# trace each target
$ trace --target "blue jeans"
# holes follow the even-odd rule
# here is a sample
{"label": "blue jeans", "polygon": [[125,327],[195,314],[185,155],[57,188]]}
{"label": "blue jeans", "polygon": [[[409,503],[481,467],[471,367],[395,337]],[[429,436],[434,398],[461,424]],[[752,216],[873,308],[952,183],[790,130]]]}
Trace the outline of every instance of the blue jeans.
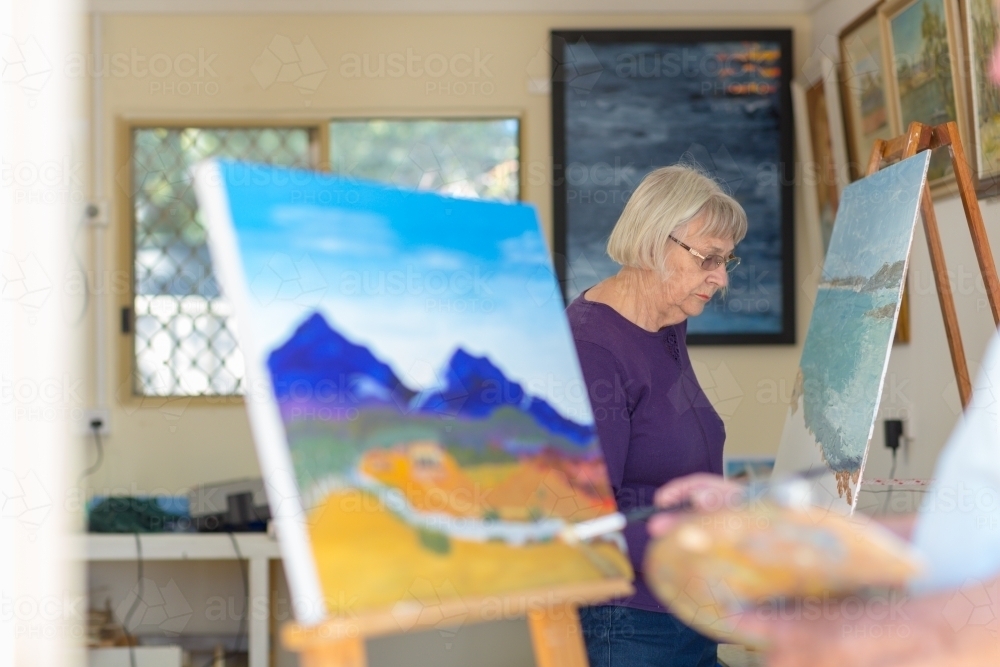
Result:
{"label": "blue jeans", "polygon": [[690,629],[670,614],[636,609],[617,605],[603,605],[580,608],[579,613],[590,667],[717,667],[717,643]]}

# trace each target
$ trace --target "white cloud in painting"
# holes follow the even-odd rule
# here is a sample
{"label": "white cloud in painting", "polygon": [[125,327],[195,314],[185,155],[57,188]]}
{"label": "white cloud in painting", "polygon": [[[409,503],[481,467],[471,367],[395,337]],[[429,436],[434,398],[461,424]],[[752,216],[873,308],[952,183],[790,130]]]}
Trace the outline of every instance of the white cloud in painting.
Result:
{"label": "white cloud in painting", "polygon": [[295,229],[294,238],[302,241],[303,249],[315,249],[332,254],[352,254],[365,253],[382,255],[397,251],[399,242],[387,219],[376,214],[315,206],[276,206],[273,213],[274,220],[278,225]]}
{"label": "white cloud in painting", "polygon": [[519,236],[502,241],[500,247],[503,262],[510,264],[528,264],[532,265],[543,264],[547,265],[549,258],[548,251],[539,234],[534,231],[526,231]]}
{"label": "white cloud in painting", "polygon": [[462,253],[452,252],[439,248],[420,250],[407,256],[403,259],[404,263],[417,265],[431,269],[454,271],[469,267],[476,260]]}

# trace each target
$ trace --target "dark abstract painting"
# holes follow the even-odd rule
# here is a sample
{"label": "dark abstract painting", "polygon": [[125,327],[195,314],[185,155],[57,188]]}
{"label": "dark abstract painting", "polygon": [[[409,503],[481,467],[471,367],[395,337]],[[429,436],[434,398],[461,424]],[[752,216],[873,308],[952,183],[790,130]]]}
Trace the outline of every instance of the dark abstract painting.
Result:
{"label": "dark abstract painting", "polygon": [[745,208],[749,222],[748,236],[736,249],[743,262],[730,277],[730,288],[710,301],[702,315],[688,321],[689,344],[794,343],[793,186],[793,132],[790,95],[791,32],[787,30],[736,30],[728,31],[556,31],[552,32],[555,252],[566,302],[620,269],[604,252],[607,239],[630,194],[650,170],[677,163],[696,165],[716,178]]}

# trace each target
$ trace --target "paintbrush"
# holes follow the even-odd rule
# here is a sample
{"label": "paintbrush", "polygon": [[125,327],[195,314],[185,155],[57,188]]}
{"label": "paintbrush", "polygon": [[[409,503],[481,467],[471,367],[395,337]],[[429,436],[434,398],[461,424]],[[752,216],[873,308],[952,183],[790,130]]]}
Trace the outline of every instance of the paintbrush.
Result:
{"label": "paintbrush", "polygon": [[[656,514],[682,513],[693,510],[694,506],[690,500],[686,500],[663,507],[653,505],[640,508],[623,513],[618,512],[567,526],[558,535],[560,539],[569,544],[573,544],[623,530],[629,524],[646,520]],[[830,473],[828,468],[816,468],[803,471],[772,481],[750,483],[743,489],[742,499],[752,499],[766,494],[773,497],[779,503],[788,506],[800,506],[809,504],[810,494],[808,485],[802,485],[804,481]]]}

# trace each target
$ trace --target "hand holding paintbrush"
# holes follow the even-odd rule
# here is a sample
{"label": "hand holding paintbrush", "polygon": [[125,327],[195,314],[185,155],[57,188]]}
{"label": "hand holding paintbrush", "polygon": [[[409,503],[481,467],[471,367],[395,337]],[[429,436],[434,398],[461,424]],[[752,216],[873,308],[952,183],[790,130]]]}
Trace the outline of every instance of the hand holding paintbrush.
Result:
{"label": "hand holding paintbrush", "polygon": [[575,543],[622,530],[628,523],[649,520],[648,530],[654,537],[665,533],[685,514],[698,511],[710,512],[728,508],[732,510],[764,495],[781,504],[808,504],[807,480],[829,472],[821,468],[801,472],[772,482],[755,482],[745,486],[731,482],[717,475],[702,473],[686,476],[664,486],[657,491],[652,505],[622,513],[617,513],[574,524],[563,530],[560,536],[566,542]]}
{"label": "hand holding paintbrush", "polygon": [[644,556],[643,575],[655,594],[679,619],[718,641],[760,646],[764,640],[748,621],[757,605],[772,598],[835,598],[867,589],[901,587],[920,567],[904,542],[860,517],[845,517],[811,506],[810,479],[830,472],[822,468],[743,487],[711,475],[691,475],[664,486],[657,494],[653,506],[576,524],[563,531],[562,538],[570,542],[579,542],[622,529],[629,523],[649,519],[649,531],[653,537]]}

